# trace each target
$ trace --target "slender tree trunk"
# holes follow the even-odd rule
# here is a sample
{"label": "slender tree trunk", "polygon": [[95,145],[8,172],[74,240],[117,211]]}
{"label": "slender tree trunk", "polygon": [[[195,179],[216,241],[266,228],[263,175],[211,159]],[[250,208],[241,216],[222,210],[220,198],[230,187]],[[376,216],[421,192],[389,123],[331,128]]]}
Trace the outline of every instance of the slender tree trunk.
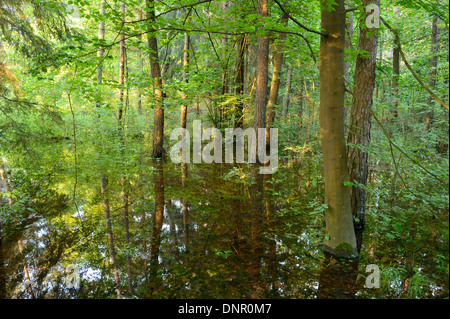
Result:
{"label": "slender tree trunk", "polygon": [[[270,143],[270,128],[273,124],[275,119],[276,113],[276,107],[277,103],[280,84],[280,76],[282,69],[284,53],[284,42],[286,38],[286,33],[280,32],[278,39],[278,44],[276,45],[273,60],[273,71],[269,97],[267,105],[266,128],[266,144],[269,145]],[[289,16],[285,14],[281,19],[281,23],[287,26]]]}
{"label": "slender tree trunk", "polygon": [[282,117],[284,117],[287,115],[289,107],[290,101],[290,93],[292,82],[293,73],[293,69],[291,65],[288,70],[285,93],[284,95],[283,104]]}
{"label": "slender tree trunk", "polygon": [[114,268],[114,276],[116,287],[116,291],[118,299],[121,299],[121,295],[120,282],[117,263],[116,260],[116,255],[114,243],[112,226],[111,219],[109,201],[107,191],[108,183],[108,179],[102,175],[101,180],[101,192],[103,199],[103,206],[106,223],[107,239],[108,244],[110,252],[110,256],[112,264]]}
{"label": "slender tree trunk", "polygon": [[267,262],[269,273],[269,279],[267,284],[269,285],[271,293],[277,296],[279,295],[276,283],[278,275],[277,268],[277,248],[275,226],[275,211],[273,195],[273,184],[271,178],[273,177],[270,175],[264,175],[264,188],[265,206],[268,243],[267,254]]}
{"label": "slender tree trunk", "polygon": [[[142,94],[140,85],[138,85],[137,88],[137,109],[139,114],[143,113],[142,112]],[[137,48],[138,52],[138,60],[139,70],[143,70],[144,65],[142,57],[142,52],[140,48]],[[140,7],[138,10],[138,19],[139,21],[143,19],[143,11]],[[143,35],[139,38],[141,39],[144,37]]]}
{"label": "slender tree trunk", "polygon": [[[439,16],[435,15],[432,22],[431,43],[430,53],[431,57],[429,63],[429,72],[428,85],[430,89],[434,89],[436,85],[437,68],[437,64],[438,60],[437,55],[439,44],[438,39],[439,33],[439,29],[437,25],[438,21],[438,17]],[[433,117],[433,112],[434,100],[432,96],[428,96],[427,103],[428,108],[425,115],[425,125],[428,132],[432,123]]]}
{"label": "slender tree trunk", "polygon": [[[161,69],[158,52],[158,44],[155,31],[152,25],[149,30],[148,42],[151,71],[151,75],[153,82],[153,91],[155,104],[154,117],[153,145],[152,154],[152,158],[161,158],[163,154],[164,130],[164,95],[162,89]],[[155,0],[146,0],[147,8],[147,18],[154,24],[156,20],[155,11]]]}
{"label": "slender tree trunk", "polygon": [[[189,81],[188,77],[189,67],[189,60],[190,56],[189,52],[190,46],[190,37],[188,33],[186,31],[185,35],[183,53],[183,80],[187,87],[187,85]],[[183,97],[183,103],[181,107],[181,111],[180,126],[182,128],[186,128],[187,114],[187,104],[186,102],[188,97],[186,92],[184,92]],[[189,12],[187,17],[188,18],[189,16]]]}
{"label": "slender tree trunk", "polygon": [[[103,62],[99,61],[99,63],[97,67],[96,77],[98,83],[102,83]],[[105,25],[104,21],[99,22],[98,38],[99,40],[103,40],[105,35]],[[103,56],[104,51],[103,47],[99,47],[97,51],[97,56],[100,60]],[[105,14],[105,9],[104,7],[105,3],[103,0],[100,5],[100,13],[103,17]],[[100,101],[96,101],[96,106],[100,108]]]}
{"label": "slender tree trunk", "polygon": [[[268,68],[269,46],[269,34],[264,34],[258,38],[257,67],[255,102],[254,125],[257,134],[258,136],[258,128],[265,128],[266,124],[266,112],[268,84]],[[268,0],[257,0],[258,14],[263,18],[268,17]]]}
{"label": "slender tree trunk", "polygon": [[251,243],[249,261],[250,268],[248,272],[250,276],[249,281],[250,286],[249,299],[257,299],[261,298],[258,292],[260,290],[260,286],[262,282],[261,277],[261,268],[262,264],[261,262],[263,251],[262,240],[264,232],[264,215],[265,211],[264,190],[264,176],[257,171],[255,171],[254,180],[255,178],[255,183],[251,189],[252,194],[251,197],[251,237],[250,245]]}
{"label": "slender tree trunk", "polygon": [[[181,203],[182,209],[181,211],[183,219],[184,236],[185,244],[185,252],[189,254],[191,238],[190,237],[190,218],[189,214],[188,203],[185,199],[185,197],[181,198]],[[181,163],[182,173],[182,187],[185,187],[185,183],[188,177],[187,163]]]}
{"label": "slender tree trunk", "polygon": [[[375,73],[378,38],[378,34],[372,30],[365,27],[360,27],[358,51],[362,51],[367,52],[368,57],[358,55],[356,61],[352,106],[350,120],[350,128],[347,141],[348,145],[358,145],[357,147],[349,146],[347,150],[348,158],[348,165],[350,181],[362,186],[355,185],[350,187],[352,210],[355,228],[360,229],[364,228],[364,216],[366,208],[366,192],[365,187],[367,183],[368,173],[368,154],[366,150],[370,142],[371,118],[371,109],[373,105],[373,98],[375,83]],[[371,4],[380,5],[380,0],[363,0],[363,6],[365,7]],[[364,14],[360,22],[360,26],[364,24],[366,17]]]}
{"label": "slender tree trunk", "polygon": [[[393,106],[392,113],[393,117],[396,118],[398,117],[399,91],[399,87],[400,65],[400,54],[399,49],[396,44],[395,42],[394,44],[393,51],[392,64],[393,70],[392,89],[394,97],[394,99],[392,102]],[[394,13],[398,13],[398,8],[394,6]]]}
{"label": "slender tree trunk", "polygon": [[[125,33],[122,29],[120,37],[120,53],[119,76],[119,101],[118,114],[117,116],[119,125],[119,129],[121,128],[124,106],[124,92],[123,85],[124,87],[125,64]],[[122,18],[122,25],[125,21],[125,3],[121,2],[120,6],[120,10]]]}
{"label": "slender tree trunk", "polygon": [[239,44],[237,56],[236,61],[236,76],[235,80],[236,86],[236,93],[238,101],[236,106],[235,113],[235,127],[243,128],[243,115],[244,103],[243,99],[245,91],[244,83],[245,71],[245,53],[247,46],[247,41],[248,35],[246,34],[239,39]]}
{"label": "slender tree trunk", "polygon": [[396,44],[393,50],[393,77],[392,86],[394,97],[393,104],[393,108],[392,112],[395,119],[396,118],[398,117],[398,108],[399,100],[398,102],[399,87],[399,83],[400,65],[399,58],[400,56],[398,46],[397,48]]}
{"label": "slender tree trunk", "polygon": [[[128,186],[128,182],[125,176],[122,176],[122,202],[124,206],[123,209],[123,216],[125,235],[125,244],[128,250],[130,248],[130,243],[129,220],[129,198],[127,186]],[[133,287],[132,283],[133,281],[132,272],[131,257],[129,252],[127,250],[126,255],[127,268],[128,284],[128,291],[130,295],[133,293]]]}
{"label": "slender tree trunk", "polygon": [[163,163],[159,161],[156,165],[157,172],[156,170],[154,181],[155,201],[155,211],[153,221],[153,226],[151,242],[150,257],[150,281],[151,293],[154,294],[158,284],[157,272],[159,264],[158,258],[160,249],[162,228],[163,224],[164,212],[165,199],[164,188],[164,172]]}
{"label": "slender tree trunk", "polygon": [[[227,57],[228,53],[228,45],[229,39],[227,34],[224,34],[222,38],[222,54],[221,58],[222,76],[222,88],[221,93],[223,102],[226,102],[227,97],[225,95],[229,93],[229,78],[228,61]],[[227,105],[220,105],[220,113],[219,122],[222,127],[223,125],[223,121],[227,119],[230,115],[227,109]],[[229,5],[229,0],[224,0],[226,1],[222,1],[222,8],[223,16],[226,16]]]}
{"label": "slender tree trunk", "polygon": [[[101,193],[103,200],[102,204],[104,212],[106,224],[107,241],[109,248],[110,252],[110,256],[114,269],[114,276],[116,285],[116,289],[117,297],[121,299],[120,283],[117,265],[116,260],[116,255],[114,245],[112,227],[110,213],[109,201],[107,192],[108,182],[108,178],[102,174],[100,174],[100,179]],[[97,73],[96,75],[98,83],[102,83],[103,71],[102,62],[97,67]],[[104,39],[105,25],[103,21],[102,21],[99,26],[98,39]],[[105,13],[105,1],[101,1],[100,12],[103,16]],[[102,57],[104,51],[102,47],[100,47],[97,52],[97,56],[100,58]],[[97,106],[100,106],[100,102],[97,102]]]}
{"label": "slender tree trunk", "polygon": [[328,207],[325,214],[326,228],[329,238],[324,244],[324,249],[332,254],[343,256],[357,254],[356,239],[352,219],[350,195],[350,191],[344,184],[348,179],[343,117],[344,111],[344,58],[345,36],[345,13],[344,0],[338,0],[336,5],[329,9],[326,1],[322,3],[325,8],[321,12],[321,24],[327,35],[321,36],[320,47],[320,136],[322,147],[324,167],[325,195],[325,202]]}

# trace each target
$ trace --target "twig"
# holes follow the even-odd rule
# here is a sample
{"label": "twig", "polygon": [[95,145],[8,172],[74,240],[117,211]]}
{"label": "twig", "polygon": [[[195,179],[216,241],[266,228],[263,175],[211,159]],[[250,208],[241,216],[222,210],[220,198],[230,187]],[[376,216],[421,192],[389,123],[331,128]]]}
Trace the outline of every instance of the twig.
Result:
{"label": "twig", "polygon": [[[153,17],[156,18],[174,11],[180,10],[186,8],[191,8],[197,5],[201,5],[200,4],[212,2],[214,0],[203,0],[196,3],[184,5],[176,8],[173,8],[167,11],[166,11],[154,16],[156,17]],[[143,19],[132,21],[124,22],[127,23],[135,23],[152,19],[154,18],[146,18],[144,19]]]}
{"label": "twig", "polygon": [[311,54],[312,59],[313,59],[316,66],[318,67],[318,65],[317,60],[311,45],[304,35],[301,34],[296,32],[288,31],[284,31],[272,29],[269,29],[268,31],[284,33],[289,34],[300,36],[306,43],[308,47]]}
{"label": "twig", "polygon": [[302,28],[309,32],[310,32],[324,36],[329,36],[325,33],[319,32],[320,31],[313,30],[307,27],[294,18],[290,13],[286,11],[286,10],[281,4],[278,0],[274,0],[275,3],[277,4],[284,14],[285,14],[295,23]]}
{"label": "twig", "polygon": [[369,110],[370,112],[380,127],[383,133],[389,141],[390,147],[393,146],[414,163],[430,175],[445,185],[447,185],[447,183],[423,166],[415,159],[411,157],[404,151],[391,140],[388,134],[378,118],[375,114],[370,108]]}
{"label": "twig", "polygon": [[[423,166],[415,159],[411,157],[404,151],[392,141],[388,134],[386,130],[372,109],[369,109],[369,111],[376,121],[380,127],[383,133],[386,137],[387,138],[389,143],[390,143],[390,147],[393,146],[409,159],[414,163],[421,168],[430,175],[432,176],[445,185],[447,185],[447,183],[443,180],[427,169]],[[345,91],[349,92],[353,96],[353,92],[345,87]]]}
{"label": "twig", "polygon": [[390,31],[394,34],[397,47],[402,58],[406,66],[409,70],[413,76],[426,91],[438,102],[446,109],[449,110],[449,106],[443,101],[437,97],[434,93],[418,76],[412,68],[410,64],[409,64],[403,51],[401,48],[401,44],[399,36],[398,31],[393,28],[381,17],[380,18],[380,19]]}

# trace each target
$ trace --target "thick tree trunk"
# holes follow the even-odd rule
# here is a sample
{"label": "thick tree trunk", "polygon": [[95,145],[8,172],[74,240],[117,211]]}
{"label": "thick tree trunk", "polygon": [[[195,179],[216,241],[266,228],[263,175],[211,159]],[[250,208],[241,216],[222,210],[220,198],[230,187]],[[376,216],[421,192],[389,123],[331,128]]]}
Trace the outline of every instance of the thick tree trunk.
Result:
{"label": "thick tree trunk", "polygon": [[328,8],[327,2],[322,2],[325,7],[321,13],[321,24],[327,35],[321,37],[320,52],[320,136],[322,147],[324,167],[325,195],[325,202],[328,206],[325,215],[327,233],[329,238],[324,244],[324,249],[333,254],[343,256],[357,254],[356,239],[352,219],[350,195],[349,188],[344,185],[348,178],[343,118],[344,110],[344,57],[345,35],[345,13],[344,0],[339,0],[332,8]]}
{"label": "thick tree trunk", "polygon": [[[375,85],[375,73],[378,38],[378,34],[371,29],[364,27],[360,27],[358,51],[364,50],[369,57],[358,55],[356,61],[352,105],[347,143],[350,145],[347,150],[348,158],[348,165],[350,182],[361,185],[362,187],[355,185],[350,187],[352,210],[355,228],[360,229],[364,228],[364,216],[366,208],[366,192],[365,187],[367,183],[368,173],[368,154],[366,148],[370,142],[371,118],[371,109],[373,105],[373,97]],[[380,0],[363,0],[363,6],[365,7],[372,3],[380,6]],[[359,25],[364,23],[366,16],[363,15]],[[358,145],[354,148],[352,145]]]}
{"label": "thick tree trunk", "polygon": [[[148,46],[150,51],[149,55],[150,59],[151,75],[153,82],[154,106],[155,104],[154,115],[154,122],[153,141],[152,158],[161,158],[163,154],[164,130],[164,95],[162,89],[161,69],[158,52],[158,45],[155,31],[153,27],[150,26],[148,38]],[[155,4],[154,0],[146,0],[147,10],[147,18],[154,24],[156,19],[155,16]]]}
{"label": "thick tree trunk", "polygon": [[[434,89],[436,85],[437,67],[437,61],[438,63],[437,55],[439,43],[438,41],[439,29],[437,25],[438,21],[438,17],[439,16],[435,15],[432,22],[431,43],[430,53],[431,57],[429,63],[429,72],[428,85],[430,89]],[[427,130],[429,130],[433,119],[433,112],[434,100],[432,96],[428,96],[427,103],[428,108],[425,115],[425,125]]]}

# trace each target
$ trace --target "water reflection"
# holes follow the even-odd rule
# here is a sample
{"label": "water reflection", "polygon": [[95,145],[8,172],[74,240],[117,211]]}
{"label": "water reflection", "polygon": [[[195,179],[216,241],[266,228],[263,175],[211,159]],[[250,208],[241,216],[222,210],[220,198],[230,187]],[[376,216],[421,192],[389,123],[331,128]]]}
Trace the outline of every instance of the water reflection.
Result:
{"label": "water reflection", "polygon": [[[122,176],[110,176],[102,180],[100,191],[92,186],[92,198],[87,197],[77,218],[70,217],[77,213],[66,201],[53,194],[35,208],[34,213],[19,219],[9,229],[3,226],[0,244],[0,298],[122,298],[356,298],[361,287],[357,284],[359,260],[338,260],[322,253],[320,238],[323,229],[322,214],[307,209],[319,196],[307,184],[299,182],[298,176],[282,168],[274,175],[260,175],[252,166],[212,165],[175,165],[170,163],[154,162],[152,173],[126,177],[129,187],[125,204]],[[79,288],[67,287],[68,265],[76,265],[80,276]],[[129,216],[128,222],[124,220],[125,206]],[[84,186],[89,190],[90,182]],[[91,184],[98,185],[98,179]],[[361,236],[358,243],[361,250]]]}

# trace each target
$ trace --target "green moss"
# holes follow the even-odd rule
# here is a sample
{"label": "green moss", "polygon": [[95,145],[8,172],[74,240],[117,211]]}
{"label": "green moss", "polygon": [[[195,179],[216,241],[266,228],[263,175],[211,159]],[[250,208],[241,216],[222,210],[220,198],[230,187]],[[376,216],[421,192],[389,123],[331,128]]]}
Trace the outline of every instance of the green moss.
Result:
{"label": "green moss", "polygon": [[343,242],[336,247],[336,253],[338,256],[347,257],[351,256],[355,254],[355,252],[353,248],[349,243],[345,242]]}

